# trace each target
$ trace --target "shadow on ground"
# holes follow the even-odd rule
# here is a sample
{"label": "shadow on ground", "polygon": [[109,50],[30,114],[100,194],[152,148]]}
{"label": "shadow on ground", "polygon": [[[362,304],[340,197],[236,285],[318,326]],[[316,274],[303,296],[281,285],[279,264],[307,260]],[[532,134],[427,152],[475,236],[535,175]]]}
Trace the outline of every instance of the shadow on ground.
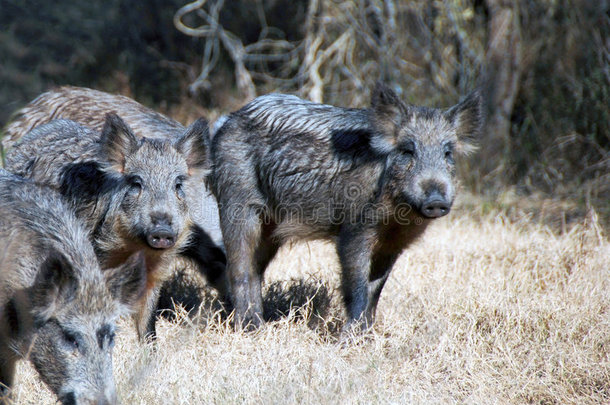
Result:
{"label": "shadow on ground", "polygon": [[[263,304],[265,321],[272,322],[288,319],[293,322],[306,322],[309,328],[316,331],[325,336],[335,336],[342,328],[342,310],[333,288],[323,281],[312,278],[272,282],[264,291],[264,300]],[[209,324],[215,320],[226,321],[231,319],[232,308],[230,304],[222,302],[215,290],[206,285],[197,277],[182,269],[163,285],[161,291],[157,309],[157,315],[173,322],[176,318],[176,311],[179,306],[193,317],[198,316],[200,324],[205,325]]]}

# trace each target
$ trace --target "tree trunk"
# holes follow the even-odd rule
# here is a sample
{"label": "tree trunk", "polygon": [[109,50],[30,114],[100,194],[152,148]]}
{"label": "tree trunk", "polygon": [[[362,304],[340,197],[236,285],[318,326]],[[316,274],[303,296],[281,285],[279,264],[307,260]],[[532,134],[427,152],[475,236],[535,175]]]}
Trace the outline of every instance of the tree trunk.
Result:
{"label": "tree trunk", "polygon": [[484,88],[488,109],[488,117],[484,139],[482,145],[488,158],[482,165],[482,173],[485,179],[490,180],[499,175],[505,176],[510,173],[509,165],[511,145],[510,133],[511,127],[511,117],[520,82],[522,65],[522,52],[518,2],[507,0],[486,0],[490,18],[488,24],[487,62]]}

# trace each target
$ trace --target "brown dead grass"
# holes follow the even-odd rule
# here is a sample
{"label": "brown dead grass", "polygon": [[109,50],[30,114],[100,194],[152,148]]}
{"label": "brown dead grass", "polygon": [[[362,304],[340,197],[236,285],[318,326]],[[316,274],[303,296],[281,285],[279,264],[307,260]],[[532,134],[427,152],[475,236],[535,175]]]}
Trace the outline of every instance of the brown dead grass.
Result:
{"label": "brown dead grass", "polygon": [[[343,316],[338,293],[338,269],[333,247],[323,243],[301,244],[282,250],[267,273],[267,316],[273,320],[255,333],[234,333],[220,314],[201,309],[201,324],[179,311],[174,321],[160,320],[156,352],[151,345],[138,345],[132,325],[125,320],[115,350],[115,372],[120,396],[125,404],[373,404],[437,403],[450,404],[610,404],[610,245],[592,212],[586,218],[558,233],[525,217],[520,220],[496,213],[474,214],[462,203],[449,217],[438,221],[424,237],[400,258],[381,296],[377,321],[370,335],[349,344],[337,343],[333,338]],[[54,399],[27,362],[19,362],[16,391],[18,404],[54,403]],[[204,297],[204,309],[214,304]]]}

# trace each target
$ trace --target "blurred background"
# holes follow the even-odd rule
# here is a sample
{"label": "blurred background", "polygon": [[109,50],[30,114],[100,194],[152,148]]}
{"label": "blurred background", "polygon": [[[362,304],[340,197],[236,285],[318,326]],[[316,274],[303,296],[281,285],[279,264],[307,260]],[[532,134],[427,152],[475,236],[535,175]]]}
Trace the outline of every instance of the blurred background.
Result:
{"label": "blurred background", "polygon": [[0,0],[0,128],[9,121],[11,114],[45,90],[68,83],[127,95],[186,124],[201,114],[210,120],[244,105],[250,98],[273,91],[293,93],[312,100],[343,106],[367,107],[373,84],[378,80],[388,81],[404,100],[417,105],[448,107],[477,87],[484,94],[487,108],[486,126],[477,155],[460,165],[463,186],[492,205],[530,206],[542,219],[561,224],[594,209],[607,227],[610,214],[610,5],[608,0],[268,0],[197,1],[173,0]]}

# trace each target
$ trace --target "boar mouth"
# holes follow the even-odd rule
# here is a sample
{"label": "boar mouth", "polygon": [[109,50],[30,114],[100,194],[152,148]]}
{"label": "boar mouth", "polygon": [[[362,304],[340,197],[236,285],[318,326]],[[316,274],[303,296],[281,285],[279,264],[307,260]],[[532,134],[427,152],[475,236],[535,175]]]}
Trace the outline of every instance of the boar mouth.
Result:
{"label": "boar mouth", "polygon": [[154,249],[159,249],[159,250],[172,248],[176,242],[176,235],[169,227],[161,226],[156,226],[152,231],[147,234],[146,239],[147,244]]}

